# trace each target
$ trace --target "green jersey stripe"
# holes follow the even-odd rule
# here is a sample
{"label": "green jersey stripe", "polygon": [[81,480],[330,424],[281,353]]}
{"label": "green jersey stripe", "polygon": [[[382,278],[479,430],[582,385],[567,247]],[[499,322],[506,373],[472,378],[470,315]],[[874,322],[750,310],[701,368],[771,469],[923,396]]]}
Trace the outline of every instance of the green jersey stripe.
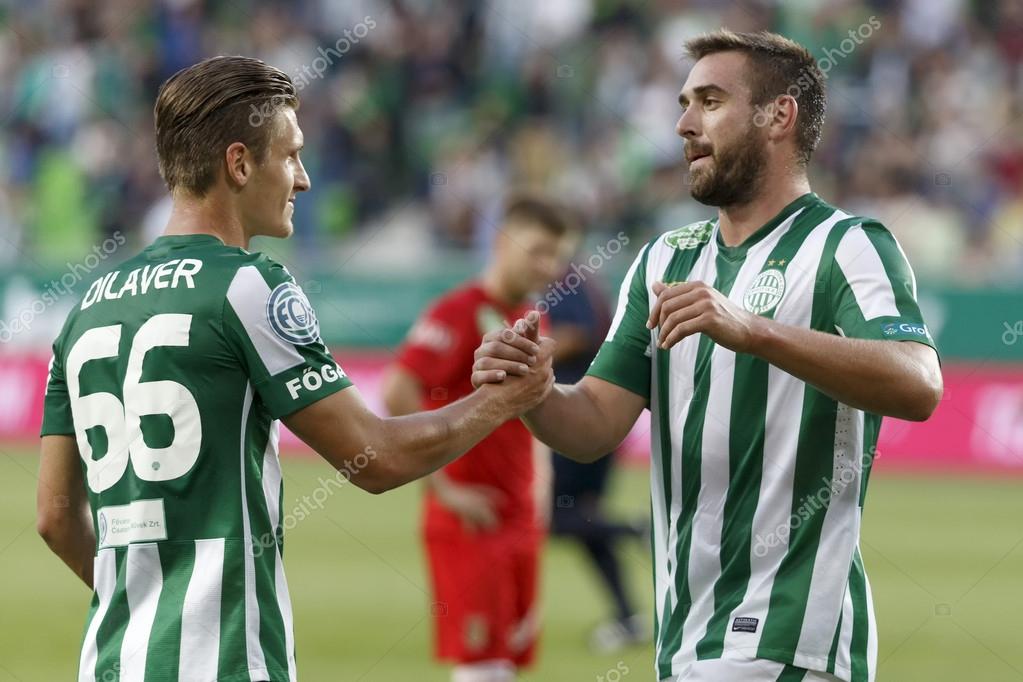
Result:
{"label": "green jersey stripe", "polygon": [[[831,674],[835,673],[837,653],[841,636],[843,623],[844,621],[842,612],[840,612],[838,625],[836,626],[833,638],[832,646],[828,655],[828,662],[826,671]],[[845,600],[843,599],[843,605]]]}
{"label": "green jersey stripe", "polygon": [[[725,388],[724,382],[711,383],[717,366],[714,360],[716,345],[708,335],[699,334],[695,366],[693,399],[689,403],[682,432],[679,476],[683,479],[678,502],[682,508],[675,524],[678,537],[678,565],[675,576],[680,604],[669,621],[683,634],[672,660],[673,670],[692,660],[697,653],[696,644],[705,632],[707,618],[711,616],[713,576],[719,569],[717,556],[708,552],[721,538],[713,538],[714,530],[702,527],[707,520],[711,526],[720,519],[722,498],[720,485],[727,485],[727,474],[710,459],[704,460],[704,439],[707,432],[707,414],[711,405],[716,405],[714,387]],[[715,262],[714,288],[726,295],[730,292],[742,265],[723,257],[716,242],[711,247]],[[727,434],[727,425],[712,423],[713,436]],[[679,407],[685,403],[674,403]]]}
{"label": "green jersey stripe", "polygon": [[[687,569],[688,540],[679,538],[685,499],[688,495],[694,502],[699,487],[698,470],[690,477],[682,477],[682,459],[679,454],[683,441],[677,436],[686,430],[689,413],[684,406],[699,404],[695,399],[695,382],[698,375],[698,361],[703,335],[685,339],[669,351],[656,350],[655,357],[658,369],[658,417],[655,421],[660,427],[658,450],[661,462],[667,540],[663,590],[671,607],[666,618],[662,620],[659,646],[658,667],[662,677],[669,675],[673,667],[672,659],[679,650],[682,636],[682,624],[692,602],[687,592],[678,590],[687,583],[683,577]],[[686,249],[672,249],[666,239],[657,241],[658,257],[650,266],[648,278],[670,282],[688,279],[714,279],[716,247],[705,242]],[[651,332],[652,336],[660,333],[658,328]]]}
{"label": "green jersey stripe", "polygon": [[850,682],[867,682],[872,678],[868,664],[867,655],[869,632],[873,625],[871,621],[866,602],[867,598],[867,589],[865,575],[859,552],[857,547],[849,581],[849,588],[852,596],[853,612],[853,622],[851,652],[851,677]]}
{"label": "green jersey stripe", "polygon": [[79,666],[79,682],[95,682],[98,662],[98,633],[108,611],[116,588],[117,576],[115,548],[108,548],[99,551],[94,561],[94,594],[82,645]]}
{"label": "green jersey stripe", "polygon": [[221,633],[220,625],[222,602],[222,586],[224,575],[225,540],[221,538],[195,540],[194,546],[194,562],[181,610],[181,633],[178,665],[181,679],[209,680],[217,678]]}
{"label": "green jersey stripe", "polygon": [[244,557],[247,551],[242,541],[234,539],[225,542],[223,564],[223,574],[225,578],[222,587],[222,593],[220,619],[220,643],[218,655],[218,678],[223,677],[236,676],[248,670],[246,647],[247,638],[246,615],[245,581],[243,577],[245,569]]}
{"label": "green jersey stripe", "polygon": [[[725,501],[719,541],[722,560],[721,573],[714,588],[713,617],[707,627],[707,634],[697,647],[698,657],[705,658],[722,656],[727,634],[733,634],[729,646],[754,652],[756,644],[747,632],[728,633],[727,628],[733,616],[747,617],[746,608],[752,571],[754,521],[764,479],[765,442],[769,401],[769,364],[751,355],[737,355],[725,349],[719,349],[719,353],[732,359],[732,381],[727,385],[748,387],[740,395],[731,396],[714,413],[730,412],[731,438],[727,431],[723,434],[726,440],[715,449],[729,451],[729,466],[721,490]],[[806,262],[819,260],[820,248],[813,248],[814,244],[824,242],[820,237],[803,250],[809,236],[822,234],[827,228],[818,229],[821,220],[834,211],[826,206],[802,208],[766,239],[748,252],[744,269],[744,279],[735,286],[732,298],[739,304],[747,303],[744,293],[767,271],[780,272],[784,278],[791,269],[794,276],[805,275]],[[760,483],[757,487],[729,487],[727,478],[733,476]],[[760,314],[772,319],[781,305],[780,301]],[[764,306],[763,301],[753,300],[751,306]],[[802,261],[795,260],[802,253]],[[741,612],[735,611],[742,604]]]}
{"label": "green jersey stripe", "polygon": [[287,668],[290,682],[297,682],[297,669],[293,628],[293,615],[291,605],[290,593],[285,576],[282,557],[279,553],[275,553],[274,565],[275,577],[275,586],[278,603],[279,611],[285,625],[284,632],[287,661]]}
{"label": "green jersey stripe", "polygon": [[116,572],[116,580],[114,593],[105,617],[101,623],[97,635],[97,643],[100,652],[93,673],[100,682],[120,673],[121,663],[120,658],[124,632],[129,622],[130,612],[126,592],[126,560],[128,547],[116,547],[114,551],[113,567]]}
{"label": "green jersey stripe", "polygon": [[256,570],[253,546],[252,524],[248,500],[249,492],[247,447],[250,442],[251,413],[253,409],[253,394],[251,386],[247,386],[243,401],[240,443],[241,508],[243,535],[244,559],[244,583],[245,647],[248,670],[253,674],[266,674],[266,663],[260,639],[259,616],[260,609],[256,589]]}
{"label": "green jersey stripe", "polygon": [[167,651],[181,651],[181,615],[189,580],[193,572],[195,547],[193,542],[185,542],[176,543],[171,550],[168,545],[154,545],[159,551],[160,566],[163,579],[151,632],[147,642],[148,650],[146,656],[145,679],[157,679],[162,676],[166,679],[179,679],[179,661],[174,657],[164,656]]}
{"label": "green jersey stripe", "polygon": [[[791,426],[799,423],[805,383],[777,367],[766,365],[760,378],[753,374],[757,365],[748,358],[749,373],[735,376],[734,382],[747,387],[746,392],[763,400],[759,408],[751,407],[747,414],[762,415],[763,437],[739,429],[734,434],[739,442],[760,443],[760,450],[748,453],[759,462],[755,492],[755,507],[736,527],[744,530],[749,525],[749,537],[743,531],[744,552],[742,556],[748,563],[748,574],[739,576],[744,584],[735,586],[735,597],[742,601],[729,601],[723,610],[724,621],[723,651],[756,654],[763,631],[761,626],[752,632],[726,627],[736,618],[754,619],[759,626],[765,622],[771,593],[779,566],[787,548],[791,518],[795,456],[799,431]],[[769,256],[764,268],[783,271],[787,291],[814,291],[817,286],[817,268],[829,231],[841,214],[822,204],[805,208],[797,217],[795,225]],[[774,308],[763,313],[785,324],[807,328],[811,318],[812,296],[791,296],[782,298]]]}

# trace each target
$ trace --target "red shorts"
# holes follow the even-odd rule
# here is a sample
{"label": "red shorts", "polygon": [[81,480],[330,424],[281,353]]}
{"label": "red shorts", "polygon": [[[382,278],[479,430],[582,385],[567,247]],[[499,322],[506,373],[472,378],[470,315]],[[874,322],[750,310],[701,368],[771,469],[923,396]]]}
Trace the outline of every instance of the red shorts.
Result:
{"label": "red shorts", "polygon": [[492,660],[506,660],[521,668],[529,665],[534,659],[540,620],[538,593],[539,559],[543,536],[536,530],[508,529],[490,533],[427,533],[425,541],[434,600],[431,609],[435,625],[435,653],[438,659],[463,664]]}

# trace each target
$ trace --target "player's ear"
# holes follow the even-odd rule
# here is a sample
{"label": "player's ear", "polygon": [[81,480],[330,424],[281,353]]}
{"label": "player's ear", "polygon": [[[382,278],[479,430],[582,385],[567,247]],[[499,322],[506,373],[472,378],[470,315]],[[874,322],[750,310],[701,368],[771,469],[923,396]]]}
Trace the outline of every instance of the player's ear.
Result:
{"label": "player's ear", "polygon": [[768,108],[762,111],[767,114],[767,120],[762,122],[762,125],[766,125],[769,138],[775,141],[795,132],[798,115],[798,103],[795,97],[786,94],[776,97]]}
{"label": "player's ear", "polygon": [[245,144],[241,142],[234,142],[228,146],[225,152],[225,172],[229,185],[240,188],[245,186],[251,176],[252,170],[251,155]]}

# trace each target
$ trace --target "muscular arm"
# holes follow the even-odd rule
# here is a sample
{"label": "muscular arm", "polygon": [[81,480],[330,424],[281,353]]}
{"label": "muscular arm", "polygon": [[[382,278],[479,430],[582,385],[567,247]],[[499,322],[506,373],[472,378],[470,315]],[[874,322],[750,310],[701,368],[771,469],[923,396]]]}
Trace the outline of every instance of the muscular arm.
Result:
{"label": "muscular arm", "polygon": [[54,553],[91,589],[93,581],[93,561],[95,549],[95,537],[85,484],[82,475],[79,453],[74,437],[62,435],[49,435],[42,438],[40,470],[37,492],[37,531]]}
{"label": "muscular arm", "polygon": [[[506,386],[485,386],[466,397],[441,409],[398,417],[380,418],[367,408],[354,386],[335,393],[284,418],[286,425],[337,469],[347,471],[353,483],[372,493],[380,493],[427,475],[456,458],[481,440],[498,426],[536,404],[547,392],[553,382],[548,349],[526,376],[509,379],[507,393],[501,392]],[[357,461],[366,464],[359,469]]]}
{"label": "muscular arm", "polygon": [[872,413],[915,421],[923,421],[929,418],[940,402],[943,390],[943,381],[936,352],[929,346],[911,341],[886,341],[846,338],[758,318],[751,350],[757,356],[814,386],[837,401]]}
{"label": "muscular arm", "polygon": [[579,462],[591,462],[616,449],[631,429],[646,406],[645,399],[619,386],[591,376],[587,376],[574,385],[556,385],[544,402],[524,416],[523,420],[537,438],[559,453]]}
{"label": "muscular arm", "polygon": [[784,324],[744,311],[719,292],[700,281],[669,286],[656,282],[652,290],[659,296],[650,314],[648,326],[660,328],[658,344],[662,348],[669,348],[690,334],[705,333],[721,345],[737,352],[755,355],[812,385],[839,402],[880,415],[918,421],[929,419],[941,398],[943,385],[937,353],[929,346],[912,341],[889,341],[848,338]]}

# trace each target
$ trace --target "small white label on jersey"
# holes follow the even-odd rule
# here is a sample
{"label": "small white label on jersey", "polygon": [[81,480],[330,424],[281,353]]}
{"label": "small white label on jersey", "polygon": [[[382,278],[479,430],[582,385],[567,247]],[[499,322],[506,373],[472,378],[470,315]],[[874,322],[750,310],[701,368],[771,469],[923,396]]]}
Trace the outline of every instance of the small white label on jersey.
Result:
{"label": "small white label on jersey", "polygon": [[101,507],[97,513],[97,526],[96,530],[99,548],[125,546],[131,543],[163,540],[167,539],[167,533],[163,499],[154,499],[150,500],[140,500],[124,505]]}

